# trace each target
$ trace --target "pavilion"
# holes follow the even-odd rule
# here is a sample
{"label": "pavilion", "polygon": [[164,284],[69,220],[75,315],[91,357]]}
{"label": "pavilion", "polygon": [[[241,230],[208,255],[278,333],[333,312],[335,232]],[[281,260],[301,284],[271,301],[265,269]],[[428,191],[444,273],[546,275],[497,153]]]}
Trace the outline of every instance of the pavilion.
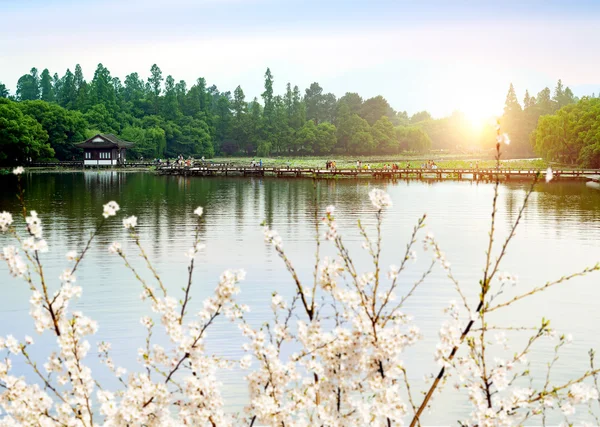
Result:
{"label": "pavilion", "polygon": [[112,166],[124,164],[126,161],[126,150],[135,144],[132,142],[124,141],[112,134],[98,134],[87,140],[73,145],[84,150],[84,166]]}

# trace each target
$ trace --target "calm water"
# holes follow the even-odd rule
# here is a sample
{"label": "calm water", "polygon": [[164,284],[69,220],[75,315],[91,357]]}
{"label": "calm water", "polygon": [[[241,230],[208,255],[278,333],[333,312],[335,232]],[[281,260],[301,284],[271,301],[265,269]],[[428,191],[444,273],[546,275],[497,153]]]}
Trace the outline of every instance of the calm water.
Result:
{"label": "calm water", "polygon": [[[290,297],[295,290],[279,258],[264,244],[260,224],[264,220],[281,233],[287,253],[308,282],[313,262],[313,185],[311,180],[161,177],[147,173],[87,172],[30,174],[25,177],[27,204],[42,217],[51,251],[43,257],[48,277],[57,278],[67,264],[63,254],[77,248],[100,218],[103,203],[115,199],[122,207],[120,214],[137,216],[142,239],[168,287],[176,296],[187,280],[185,251],[191,246],[194,224],[193,209],[200,205],[205,207],[205,222],[201,234],[207,248],[198,257],[190,314],[199,308],[204,297],[212,293],[221,271],[230,268],[244,268],[248,273],[238,300],[251,306],[250,320],[258,325],[269,316],[270,294],[275,290]],[[344,236],[354,254],[365,259],[355,224],[359,217],[368,225],[373,225],[373,210],[366,194],[374,187],[386,188],[395,204],[386,215],[384,229],[384,265],[398,263],[412,227],[421,214],[427,213],[427,229],[433,231],[452,264],[453,271],[470,296],[475,297],[483,263],[493,188],[492,184],[464,182],[387,182],[359,180],[332,180],[319,182],[319,196],[322,206],[334,204]],[[519,285],[507,294],[526,290],[600,260],[600,192],[579,183],[541,184],[535,193],[502,269],[519,275]],[[114,240],[122,241],[126,251],[134,251],[118,219],[110,223],[95,242],[77,276],[85,292],[77,305],[101,325],[95,341],[112,341],[116,363],[132,369],[137,348],[143,346],[145,335],[139,319],[149,308],[139,300],[140,288],[116,256],[108,255],[107,246]],[[552,379],[558,384],[586,369],[588,348],[600,348],[599,275],[580,278],[517,305],[491,319],[497,325],[537,325],[542,316],[551,317],[554,328],[573,333],[575,342],[563,352]],[[413,382],[420,383],[424,374],[437,371],[432,358],[444,306],[457,297],[442,271],[437,270],[411,299],[405,310],[413,315],[425,338],[406,353],[406,364]],[[5,265],[0,266],[0,335],[33,335],[32,322],[28,316],[28,290],[23,283],[7,276]],[[498,216],[499,237],[506,236],[525,194],[526,182],[501,185]],[[240,358],[242,341],[236,327],[220,321],[210,333],[209,350],[223,356]],[[453,423],[468,410],[465,395],[455,395],[449,385],[432,413],[428,415],[428,423]],[[240,409],[248,396],[239,371],[223,373],[226,397],[231,410]],[[0,176],[0,210],[17,211],[13,176]],[[431,257],[418,245],[418,260],[403,278],[407,287],[422,274]],[[533,370],[541,372],[552,355],[552,343],[547,341],[535,349]],[[35,356],[42,362],[51,342],[38,336]],[[89,363],[105,381],[110,381],[92,353]],[[17,372],[28,372],[22,365],[16,365]]]}

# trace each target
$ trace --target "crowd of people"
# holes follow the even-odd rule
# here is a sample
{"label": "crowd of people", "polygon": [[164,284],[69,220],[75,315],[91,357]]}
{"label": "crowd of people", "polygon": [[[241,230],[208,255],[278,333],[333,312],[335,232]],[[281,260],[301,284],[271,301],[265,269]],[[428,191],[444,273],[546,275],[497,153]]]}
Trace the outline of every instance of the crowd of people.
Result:
{"label": "crowd of people", "polygon": [[[153,161],[156,165],[161,165],[182,167],[186,166],[188,167],[196,165],[197,160],[190,156],[186,159],[180,154],[175,160],[155,158]],[[434,160],[429,160],[414,167],[409,160],[407,161],[403,169],[410,169],[417,168],[428,170],[435,170],[440,169]],[[393,170],[399,170],[403,167],[397,163],[385,163],[382,165],[373,167],[374,169]],[[360,159],[356,161],[356,169],[361,170],[368,170],[372,169],[372,165],[369,163],[363,163]],[[263,163],[262,159],[257,160],[253,158],[250,163],[251,168],[263,168]],[[332,160],[327,160],[325,164],[326,170],[336,170],[337,168],[336,161]],[[469,169],[479,169],[479,161],[469,162]],[[213,163],[205,160],[204,156],[201,157],[202,165],[209,164]],[[286,166],[289,170],[292,166],[291,163],[288,159]],[[143,161],[142,156],[139,161]]]}
{"label": "crowd of people", "polygon": [[[153,161],[154,164],[159,165],[174,166],[181,167],[185,166],[190,167],[194,165],[197,160],[190,156],[186,159],[183,155],[179,154],[176,159],[172,160],[168,158],[166,159],[159,158],[155,158]],[[206,162],[205,157],[203,155],[200,160],[203,166]],[[140,159],[143,160],[143,158]]]}

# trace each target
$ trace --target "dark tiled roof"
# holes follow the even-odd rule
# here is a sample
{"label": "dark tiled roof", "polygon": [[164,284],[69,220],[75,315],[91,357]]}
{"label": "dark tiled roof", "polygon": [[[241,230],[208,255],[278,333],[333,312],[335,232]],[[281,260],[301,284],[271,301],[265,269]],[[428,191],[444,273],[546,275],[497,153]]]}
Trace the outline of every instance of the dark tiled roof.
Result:
{"label": "dark tiled roof", "polygon": [[[112,134],[98,134],[85,141],[79,143],[73,144],[79,148],[131,148],[134,144],[133,142],[125,141]],[[94,139],[98,138],[99,137],[104,140],[95,142]]]}

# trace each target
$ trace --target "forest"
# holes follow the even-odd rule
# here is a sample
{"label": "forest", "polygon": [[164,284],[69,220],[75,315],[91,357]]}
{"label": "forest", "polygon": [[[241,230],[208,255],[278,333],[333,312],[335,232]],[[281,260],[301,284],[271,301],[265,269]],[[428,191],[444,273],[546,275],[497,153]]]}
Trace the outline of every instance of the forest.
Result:
{"label": "forest", "polygon": [[[349,92],[339,98],[327,92],[316,82],[302,92],[299,88],[288,83],[284,94],[274,94],[274,76],[268,68],[264,76],[264,91],[259,98],[247,99],[240,85],[232,92],[222,92],[214,85],[209,86],[204,78],[198,78],[190,88],[184,80],[176,81],[170,74],[165,78],[157,64],[153,65],[146,81],[136,72],[127,75],[124,80],[112,76],[107,68],[99,63],[90,82],[86,81],[81,67],[76,65],[73,72],[68,68],[62,77],[45,69],[40,74],[35,67],[18,79],[15,94],[10,94],[5,85],[0,82],[0,163],[13,163],[43,159],[71,160],[81,158],[81,152],[72,145],[99,133],[112,133],[136,144],[129,157],[159,158],[172,157],[179,155],[211,158],[215,156],[269,156],[397,154],[402,152],[423,153],[433,150],[445,150],[461,153],[485,150],[494,145],[493,129],[475,130],[462,113],[456,112],[448,117],[435,119],[426,110],[410,116],[405,111],[395,111],[382,95],[364,99],[357,93]],[[512,141],[509,154],[513,156],[530,156],[538,145],[531,143],[530,137],[540,117],[554,112],[577,101],[569,88],[564,88],[559,80],[553,95],[548,87],[534,97],[527,92],[522,107],[518,101],[512,83],[509,89],[502,122]]]}

